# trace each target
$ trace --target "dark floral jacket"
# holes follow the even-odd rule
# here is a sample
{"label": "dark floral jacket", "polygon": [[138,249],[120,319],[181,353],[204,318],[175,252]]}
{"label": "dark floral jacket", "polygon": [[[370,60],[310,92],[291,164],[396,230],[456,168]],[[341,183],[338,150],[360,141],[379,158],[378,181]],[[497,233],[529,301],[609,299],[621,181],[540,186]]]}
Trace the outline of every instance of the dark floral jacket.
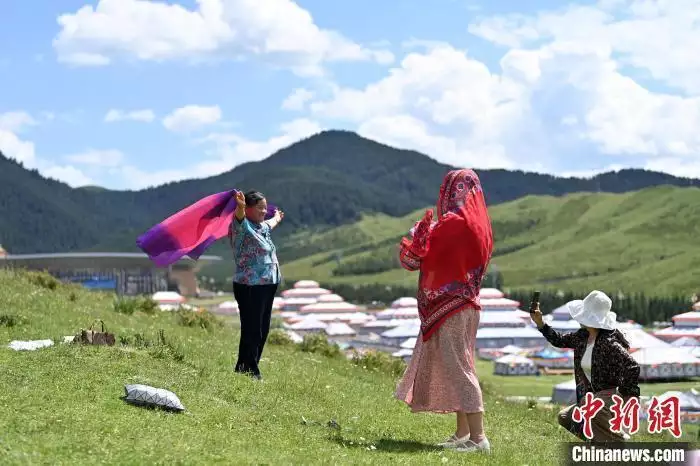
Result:
{"label": "dark floral jacket", "polygon": [[591,366],[591,377],[592,381],[588,381],[581,367],[581,362],[586,348],[589,335],[588,331],[583,328],[575,332],[561,334],[546,324],[539,330],[554,347],[574,349],[574,372],[575,376],[577,404],[582,402],[587,392],[597,393],[602,390],[617,389],[625,401],[631,397],[640,397],[640,391],[638,381],[640,370],[639,366],[623,345],[619,331],[610,332],[602,331],[598,333],[592,355]]}

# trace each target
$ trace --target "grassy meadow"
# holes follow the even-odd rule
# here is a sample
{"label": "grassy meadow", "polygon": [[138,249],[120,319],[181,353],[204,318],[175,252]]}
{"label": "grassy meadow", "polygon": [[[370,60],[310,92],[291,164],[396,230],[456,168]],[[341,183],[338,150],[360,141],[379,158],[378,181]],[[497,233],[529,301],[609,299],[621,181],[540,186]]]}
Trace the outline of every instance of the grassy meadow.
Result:
{"label": "grassy meadow", "polygon": [[[453,416],[413,414],[392,396],[399,371],[373,359],[352,362],[323,345],[292,345],[277,337],[267,346],[261,366],[265,380],[261,383],[233,373],[238,341],[236,322],[204,313],[183,314],[157,311],[143,303],[114,305],[113,297],[55,283],[44,275],[0,271],[0,464],[266,464],[451,464],[546,465],[557,464],[560,443],[573,438],[556,424],[556,410],[506,402],[502,399],[504,379],[495,377],[484,363],[478,367],[485,391],[486,431],[492,445],[492,455],[455,453],[432,446],[454,432]],[[128,383],[142,383],[174,391],[188,411],[177,414],[131,406],[120,400]],[[63,338],[89,326],[95,318],[104,320],[108,331],[116,333],[117,343],[114,347],[88,347],[59,343]],[[14,351],[6,347],[11,340],[55,339],[55,346],[34,351]],[[671,436],[642,435],[634,439],[671,440]],[[551,389],[538,388],[537,393],[551,394]],[[524,384],[522,379],[507,383]]]}
{"label": "grassy meadow", "polygon": [[[550,289],[584,292],[597,288],[614,289],[658,295],[677,293],[700,293],[700,249],[696,246],[700,233],[700,188],[657,187],[623,194],[581,193],[561,197],[531,196],[491,207],[490,212],[496,239],[496,248],[492,263],[502,273],[506,287]],[[396,250],[399,240],[425,211],[421,210],[402,218],[395,218],[382,215],[366,215],[359,222],[320,232],[301,232],[278,242],[284,275],[290,280],[313,279],[329,284],[338,283],[360,284],[377,283],[413,285],[418,277],[398,267]],[[226,276],[231,274],[229,261],[224,261],[202,273]]]}

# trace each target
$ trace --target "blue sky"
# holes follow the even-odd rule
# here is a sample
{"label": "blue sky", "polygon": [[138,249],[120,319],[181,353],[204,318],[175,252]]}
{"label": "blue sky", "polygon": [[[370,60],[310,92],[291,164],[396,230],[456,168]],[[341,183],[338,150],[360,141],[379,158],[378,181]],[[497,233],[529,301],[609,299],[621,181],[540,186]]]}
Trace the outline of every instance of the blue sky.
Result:
{"label": "blue sky", "polygon": [[70,185],[96,184],[115,189],[138,189],[168,181],[217,174],[246,161],[263,159],[278,149],[326,128],[349,129],[386,144],[418,150],[448,164],[480,168],[497,167],[582,176],[624,167],[640,167],[700,178],[700,57],[692,44],[700,44],[700,0],[605,0],[564,4],[560,1],[394,0],[373,3],[368,0],[213,0],[156,2],[143,0],[38,0],[31,2],[13,1],[0,20],[0,68],[3,96],[0,100],[0,151]]}

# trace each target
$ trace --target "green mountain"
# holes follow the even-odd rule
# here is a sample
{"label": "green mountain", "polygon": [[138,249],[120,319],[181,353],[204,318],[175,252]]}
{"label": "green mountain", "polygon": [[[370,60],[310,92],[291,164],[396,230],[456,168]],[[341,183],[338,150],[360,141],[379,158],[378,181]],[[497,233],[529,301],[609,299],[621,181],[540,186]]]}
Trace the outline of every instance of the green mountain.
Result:
{"label": "green mountain", "polygon": [[[496,247],[491,269],[501,272],[506,287],[576,290],[599,288],[658,294],[679,293],[700,293],[700,246],[700,189],[663,186],[623,194],[589,193],[570,194],[562,197],[530,196],[491,207],[490,212],[496,240]],[[284,274],[289,280],[312,279],[329,284],[379,284],[414,285],[418,276],[399,268],[396,252],[399,240],[423,213],[423,209],[397,219],[383,214],[367,214],[358,222],[315,234],[298,233],[279,241]],[[204,272],[210,275],[230,274],[230,264],[220,264]]]}
{"label": "green mountain", "polygon": [[[402,217],[423,206],[434,204],[442,177],[451,168],[415,151],[399,150],[361,137],[354,133],[341,131],[327,131],[298,142],[273,154],[263,161],[244,164],[214,177],[176,182],[137,191],[117,191],[90,187],[74,189],[62,183],[44,178],[38,173],[0,155],[0,243],[12,253],[31,253],[65,251],[136,251],[135,238],[156,223],[206,195],[234,188],[260,190],[285,210],[286,218],[278,233],[278,238],[283,239],[301,230],[317,232],[356,222],[364,215]],[[624,192],[665,184],[679,186],[700,186],[700,180],[683,179],[664,174],[637,170],[628,170],[600,175],[592,179],[559,178],[547,175],[503,170],[479,170],[489,203],[493,205],[534,194],[557,196],[583,191]],[[224,245],[216,245],[212,252],[223,252]]]}

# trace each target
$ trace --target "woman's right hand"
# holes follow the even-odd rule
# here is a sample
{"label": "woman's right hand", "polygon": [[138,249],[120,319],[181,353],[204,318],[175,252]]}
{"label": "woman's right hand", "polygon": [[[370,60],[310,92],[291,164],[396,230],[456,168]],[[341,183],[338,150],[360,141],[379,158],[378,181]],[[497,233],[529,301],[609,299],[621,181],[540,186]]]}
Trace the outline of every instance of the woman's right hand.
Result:
{"label": "woman's right hand", "polygon": [[530,313],[531,318],[538,328],[540,328],[544,326],[543,317],[542,313],[539,308],[539,304],[538,302],[534,311]]}
{"label": "woman's right hand", "polygon": [[235,196],[238,208],[244,208],[245,206],[245,196],[243,192],[241,191],[237,191]]}

